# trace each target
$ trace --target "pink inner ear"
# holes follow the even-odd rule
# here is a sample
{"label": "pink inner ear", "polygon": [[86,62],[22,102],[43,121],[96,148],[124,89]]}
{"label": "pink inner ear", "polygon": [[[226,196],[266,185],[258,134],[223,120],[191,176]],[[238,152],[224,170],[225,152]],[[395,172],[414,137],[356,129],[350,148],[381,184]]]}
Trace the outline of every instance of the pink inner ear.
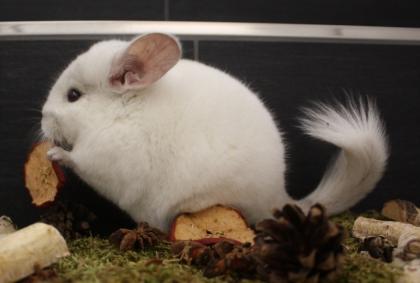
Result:
{"label": "pink inner ear", "polygon": [[130,86],[140,82],[141,76],[144,72],[143,71],[143,65],[139,62],[135,56],[127,54],[127,51],[117,59],[114,60],[110,73],[109,80],[111,86],[118,88],[126,89]]}
{"label": "pink inner ear", "polygon": [[135,73],[131,71],[127,71],[125,74],[125,83],[128,83],[126,84],[131,85],[139,82],[140,80],[139,76]]}
{"label": "pink inner ear", "polygon": [[146,87],[159,79],[177,63],[181,55],[181,51],[178,42],[170,36],[156,33],[143,36],[133,41],[122,55],[113,64],[110,74],[110,85],[121,90],[137,89]]}

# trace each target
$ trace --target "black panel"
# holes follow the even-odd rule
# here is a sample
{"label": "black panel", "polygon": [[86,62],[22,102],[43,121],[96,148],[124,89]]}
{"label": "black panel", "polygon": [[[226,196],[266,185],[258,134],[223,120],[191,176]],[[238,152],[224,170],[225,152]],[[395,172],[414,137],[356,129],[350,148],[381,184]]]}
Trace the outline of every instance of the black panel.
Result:
{"label": "black panel", "polygon": [[[185,0],[168,0],[169,6],[169,19],[174,20],[203,21],[269,22],[328,24],[403,26],[420,27],[419,5],[417,0],[406,0],[402,1],[388,0],[357,0],[347,1],[325,0],[320,1],[306,0],[297,1],[291,0],[266,0],[262,1],[248,0],[219,0],[207,1]],[[78,2],[62,0],[1,0],[0,5],[0,21],[26,21],[49,20],[164,20],[165,0],[131,0],[127,1],[105,0],[78,1]]]}
{"label": "black panel", "polygon": [[[76,55],[87,49],[94,42],[87,40],[76,40],[72,41],[1,41],[0,56],[0,215],[5,214],[13,218],[20,227],[33,222],[42,210],[33,207],[23,181],[23,166],[28,150],[36,140],[39,129],[41,107],[50,87],[59,74]],[[64,200],[72,200],[86,205],[97,214],[100,225],[97,230],[108,233],[122,223],[130,223],[127,216],[123,214],[108,202],[100,198],[72,174],[69,174],[67,185],[60,193],[60,198]],[[184,42],[184,57],[193,58],[193,46],[191,42]]]}
{"label": "black panel", "polygon": [[289,168],[287,178],[288,188],[294,196],[302,196],[316,186],[327,164],[328,160],[336,151],[333,147],[304,136],[296,127],[300,107],[309,106],[311,102],[320,100],[330,102],[334,99],[343,100],[345,91],[357,94],[366,94],[376,99],[385,120],[390,138],[392,152],[387,173],[374,192],[361,204],[358,208],[378,208],[384,201],[397,197],[420,202],[418,168],[420,161],[420,133],[418,129],[420,96],[420,46],[397,46],[333,44],[284,43],[216,42],[200,42],[200,60],[223,69],[247,82],[260,95],[277,118],[287,140]]}
{"label": "black panel", "polygon": [[111,0],[74,1],[60,0],[1,0],[0,5],[0,21],[23,21],[68,20],[164,20],[164,15],[163,0],[131,0],[127,1]]}
{"label": "black panel", "polygon": [[295,23],[318,24],[370,25],[387,26],[405,26],[420,27],[420,21],[419,12],[420,5],[417,0],[407,0],[403,1],[387,0],[356,0],[348,1],[326,0],[319,1],[309,0],[266,0],[262,1],[250,0],[217,0],[207,1],[185,0],[170,0],[170,20],[205,21],[262,22]]}

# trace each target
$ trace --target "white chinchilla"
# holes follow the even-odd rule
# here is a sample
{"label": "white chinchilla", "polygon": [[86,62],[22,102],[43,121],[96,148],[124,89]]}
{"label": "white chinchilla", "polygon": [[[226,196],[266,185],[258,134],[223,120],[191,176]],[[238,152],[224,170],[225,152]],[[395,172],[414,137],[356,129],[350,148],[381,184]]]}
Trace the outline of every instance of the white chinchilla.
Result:
{"label": "white chinchilla", "polygon": [[[152,33],[137,38],[130,42],[114,40],[99,42],[75,59],[63,72],[51,90],[42,111],[42,130],[45,137],[57,145],[48,152],[49,158],[69,167],[98,192],[127,212],[136,221],[145,221],[166,231],[173,217],[182,212],[192,212],[217,204],[229,205],[240,209],[251,223],[269,217],[273,208],[281,208],[285,203],[296,202],[285,191],[285,149],[281,134],[270,113],[258,97],[240,81],[217,69],[189,60],[180,60],[181,48],[178,40],[170,35]],[[372,190],[384,171],[388,154],[387,143],[382,123],[373,104],[351,101],[346,107],[340,104],[334,107],[321,104],[306,110],[301,126],[307,134],[338,146],[341,150],[315,191],[297,203],[305,209],[317,202],[322,203],[330,214],[338,213],[352,206]]]}

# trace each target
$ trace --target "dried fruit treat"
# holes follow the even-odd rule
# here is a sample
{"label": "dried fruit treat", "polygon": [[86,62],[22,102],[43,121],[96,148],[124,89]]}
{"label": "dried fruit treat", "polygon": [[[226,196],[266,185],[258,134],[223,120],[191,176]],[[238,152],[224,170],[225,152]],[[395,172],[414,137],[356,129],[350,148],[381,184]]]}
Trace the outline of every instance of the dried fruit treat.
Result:
{"label": "dried fruit treat", "polygon": [[64,183],[64,173],[56,163],[52,162],[47,159],[47,151],[51,148],[51,144],[47,142],[43,142],[34,146],[28,157],[24,167],[25,179],[25,185],[31,195],[33,204],[37,206],[41,206],[47,203],[54,201],[58,191]]}
{"label": "dried fruit treat", "polygon": [[195,213],[185,213],[180,215],[173,221],[170,233],[170,240],[174,241],[179,240],[193,240],[198,241],[204,244],[212,244],[224,239],[229,239],[244,243],[248,242],[252,243],[254,238],[254,232],[249,227],[243,216],[235,209],[220,205],[216,205]]}

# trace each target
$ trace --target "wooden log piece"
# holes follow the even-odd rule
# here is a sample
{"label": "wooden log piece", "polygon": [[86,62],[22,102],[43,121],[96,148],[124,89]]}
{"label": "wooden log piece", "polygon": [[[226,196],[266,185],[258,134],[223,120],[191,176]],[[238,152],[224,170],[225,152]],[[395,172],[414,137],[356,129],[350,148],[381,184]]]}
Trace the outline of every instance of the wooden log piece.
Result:
{"label": "wooden log piece", "polygon": [[420,227],[415,226],[410,224],[400,222],[388,221],[384,221],[368,218],[362,217],[358,217],[354,223],[352,233],[354,237],[361,239],[371,236],[381,236],[389,240],[394,246],[398,246],[398,241],[401,236],[408,233],[416,238],[420,239]]}
{"label": "wooden log piece", "polygon": [[412,224],[416,226],[420,226],[420,209],[414,204],[408,201],[397,199],[396,200],[392,200],[385,203],[382,210],[382,215],[390,219],[398,221]]}
{"label": "wooden log piece", "polygon": [[35,266],[42,268],[46,267],[57,261],[60,258],[69,255],[69,251],[66,242],[59,232],[52,226],[42,223],[36,223],[12,233],[0,239],[0,283],[14,282],[27,276],[33,273]]}

